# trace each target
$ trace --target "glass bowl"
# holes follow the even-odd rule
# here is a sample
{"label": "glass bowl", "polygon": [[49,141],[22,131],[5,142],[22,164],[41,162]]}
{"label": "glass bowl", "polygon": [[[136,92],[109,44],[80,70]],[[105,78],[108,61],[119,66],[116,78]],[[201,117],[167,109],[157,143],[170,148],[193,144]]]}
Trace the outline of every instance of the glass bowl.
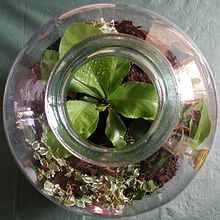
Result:
{"label": "glass bowl", "polygon": [[[54,18],[41,28],[29,41],[16,59],[12,67],[6,84],[3,104],[4,126],[10,149],[21,170],[36,189],[53,202],[68,210],[87,215],[98,215],[110,217],[133,216],[154,209],[172,200],[185,188],[200,169],[208,154],[213,142],[216,128],[217,114],[216,92],[211,72],[205,59],[197,47],[181,30],[168,20],[150,11],[129,5],[121,4],[106,3],[88,5],[68,11]],[[158,106],[157,115],[150,128],[140,140],[123,148],[109,148],[95,144],[82,138],[71,126],[64,104],[66,100],[68,84],[73,76],[74,71],[90,60],[104,56],[121,56],[138,65],[148,76],[157,91],[158,99]],[[55,51],[59,49],[59,42],[65,31],[72,23],[83,23],[98,26],[100,34],[81,40],[61,56],[52,66],[49,73],[49,79],[45,80],[42,70],[41,60],[48,48]],[[59,146],[54,151],[53,146]]]}

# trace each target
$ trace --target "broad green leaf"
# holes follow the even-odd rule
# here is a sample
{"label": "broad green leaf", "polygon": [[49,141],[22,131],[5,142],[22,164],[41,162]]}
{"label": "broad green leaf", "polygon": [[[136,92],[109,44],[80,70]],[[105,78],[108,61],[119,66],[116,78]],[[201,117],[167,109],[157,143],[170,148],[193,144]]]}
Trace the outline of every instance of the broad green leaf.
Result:
{"label": "broad green leaf", "polygon": [[201,114],[200,119],[198,123],[199,124],[195,124],[191,118],[190,125],[190,131],[189,135],[192,139],[191,140],[191,146],[195,148],[199,146],[205,139],[209,134],[211,129],[211,123],[209,117],[207,106],[205,103],[202,103],[197,106],[196,110],[199,110]]}
{"label": "broad green leaf", "polygon": [[94,25],[81,22],[82,23],[74,23],[68,27],[65,31],[61,40],[59,48],[60,58],[74,45],[87,38],[92,36],[101,34],[102,33],[99,29],[99,28],[94,26]]}
{"label": "broad green leaf", "polygon": [[107,95],[114,91],[122,82],[124,77],[125,77],[129,70],[129,65],[130,67],[129,61],[124,58],[115,56],[111,56],[113,57],[106,57],[96,58],[90,61],[90,64],[93,70],[93,71],[97,78],[100,84]]}
{"label": "broad green leaf", "polygon": [[[102,58],[94,59],[88,62],[82,66],[75,72],[72,80],[70,84],[70,88],[76,92],[84,93],[94,97],[105,98],[109,91],[112,91],[120,85],[124,77],[129,69],[129,62],[123,58],[115,57]],[[65,31],[60,43],[59,53],[60,53],[61,58],[67,50],[75,44],[88,37],[96,35],[101,34],[101,32],[98,27],[95,27],[94,25],[83,23],[74,23]]]}
{"label": "broad green leaf", "polygon": [[[192,115],[193,113],[191,112],[195,111],[195,110],[200,112],[200,113],[201,114],[201,109],[203,108],[203,102],[202,101],[198,102],[199,103],[189,105],[188,111],[188,115],[186,114],[187,112],[184,114],[188,116],[184,118],[187,120],[188,120],[189,131],[189,135],[191,138],[194,137],[198,129],[198,126],[199,122],[197,121],[198,122],[193,121]],[[202,116],[200,115],[200,117]]]}
{"label": "broad green leaf", "polygon": [[93,103],[98,103],[98,100],[92,97],[88,96],[82,96],[80,99],[80,100]]}
{"label": "broad green leaf", "polygon": [[151,125],[152,124],[148,122],[150,121],[147,121],[141,118],[137,119],[134,119],[132,123],[130,125],[128,129],[128,136],[132,137],[135,141],[137,141],[144,137],[145,136]]}
{"label": "broad green leaf", "polygon": [[75,129],[77,133],[81,135],[85,138],[88,138],[95,130],[97,126],[99,118],[99,112],[97,109],[97,108],[96,104],[88,102],[78,100],[74,101],[71,100],[66,102],[66,107],[68,114],[70,120],[73,128]]}
{"label": "broad green leaf", "polygon": [[113,144],[113,146],[118,147],[123,147],[126,145],[126,141],[124,139],[124,135],[126,134],[126,130],[127,130],[121,118],[120,117],[113,109],[109,108],[108,109],[108,116],[106,122],[106,124],[105,133],[108,138]]}
{"label": "broad green leaf", "polygon": [[122,115],[129,118],[139,118],[141,117],[147,120],[154,120],[157,112],[158,100],[157,93],[154,87],[154,86],[147,84],[143,82],[139,82],[131,81],[133,82],[128,82],[123,84],[119,87],[112,93],[109,96],[107,101],[108,101],[114,110],[115,110]]}
{"label": "broad green leaf", "polygon": [[147,193],[148,193],[152,192],[158,188],[159,188],[159,185],[152,180],[147,181],[149,182],[145,182],[145,184],[143,186],[143,190]]}
{"label": "broad green leaf", "polygon": [[52,131],[49,127],[45,127],[43,132],[42,135],[42,141],[46,146],[51,148],[52,152],[53,153],[58,156],[62,158],[67,158],[70,154],[60,143],[55,136]]}
{"label": "broad green leaf", "polygon": [[145,195],[153,192],[160,187],[159,186],[156,182],[152,181],[154,180],[150,180],[146,182],[141,186],[141,187],[134,192],[133,197],[134,200],[139,200],[143,199]]}
{"label": "broad green leaf", "polygon": [[93,63],[90,61],[83,65],[76,71],[74,72],[73,77],[69,86],[73,91],[86,94],[97,98],[105,98],[105,94],[96,76],[96,71],[94,70]]}
{"label": "broad green leaf", "polygon": [[145,191],[143,189],[140,189],[136,190],[133,194],[133,195],[132,199],[135,200],[142,200],[143,199],[145,195]]}
{"label": "broad green leaf", "polygon": [[159,159],[158,157],[154,166],[154,169],[158,169],[158,168],[162,167],[167,160],[169,156],[168,152],[166,151],[164,151],[159,157]]}
{"label": "broad green leaf", "polygon": [[57,51],[51,50],[46,50],[44,53],[40,62],[41,78],[41,80],[45,81],[46,83],[48,79],[54,66],[59,59],[59,53]]}
{"label": "broad green leaf", "polygon": [[189,125],[190,129],[189,127],[189,136],[192,138],[195,136],[198,129],[198,125],[196,123],[195,124],[191,118]]}

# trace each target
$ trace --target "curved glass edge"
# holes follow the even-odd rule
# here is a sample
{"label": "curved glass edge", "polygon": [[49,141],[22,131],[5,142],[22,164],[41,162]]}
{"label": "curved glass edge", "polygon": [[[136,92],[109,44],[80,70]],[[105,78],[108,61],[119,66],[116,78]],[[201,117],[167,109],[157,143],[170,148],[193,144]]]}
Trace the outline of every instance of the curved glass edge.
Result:
{"label": "curved glass edge", "polygon": [[[10,146],[10,150],[12,151],[13,156],[24,174],[32,184],[37,189],[41,192],[43,191],[39,190],[40,186],[35,182],[34,181],[29,173],[25,170],[24,159],[26,157],[21,157],[21,154],[18,154],[18,149],[21,150],[21,147],[22,143],[16,145],[14,144],[14,140],[10,140],[11,136],[9,138],[9,135],[13,135],[11,131],[10,132],[10,128],[15,129],[15,126],[8,126],[9,121],[11,121],[11,116],[7,115],[7,114],[5,109],[3,113],[4,117],[4,125],[6,133],[7,138]],[[13,100],[10,100],[6,105],[6,100],[11,99],[11,96],[13,95],[13,91],[7,93],[5,89],[3,108],[10,106],[9,107],[8,111],[13,111],[11,107],[12,101]],[[39,43],[40,33],[42,34],[42,28],[34,37],[29,43],[30,45],[26,47],[24,52],[26,51],[27,53],[27,49],[32,50],[33,48],[31,45],[34,40],[35,40],[35,44]],[[7,89],[11,83],[10,81],[13,79],[13,75],[16,71],[15,70],[18,64],[19,61],[18,57],[16,62],[15,60],[14,66],[13,64],[14,71],[11,70],[10,75],[7,81],[6,88]],[[185,40],[186,38],[189,43],[189,46],[194,44],[178,27],[177,29],[178,31],[182,33],[182,37],[184,36]],[[186,182],[182,181],[184,182],[183,187],[181,184],[181,187],[176,187],[177,191],[184,188],[188,185],[189,182]],[[148,210],[147,205],[147,200],[144,206],[144,207],[146,207],[141,210],[141,212],[146,212],[144,211]],[[51,198],[47,195],[44,194],[45,196],[55,203],[58,204],[58,202]],[[27,156],[29,158],[28,154],[24,153],[25,152],[29,152],[26,147],[23,151],[23,153],[22,154]],[[214,111],[213,118],[214,116],[215,120],[217,117],[217,111]],[[216,120],[215,122],[213,126],[213,132],[216,130]],[[204,58],[200,51],[200,57],[204,62]],[[214,83],[212,76],[211,79],[212,83],[211,84],[213,88]],[[215,101],[215,105],[213,107],[214,110],[216,109],[217,104]],[[57,31],[57,36],[61,34],[61,32]],[[76,207],[70,210],[72,211],[76,211]],[[22,57],[25,53],[18,55]],[[173,24],[169,21],[167,21],[168,24]],[[197,47],[195,46],[197,52],[199,51]],[[80,213],[84,214],[85,210]],[[161,16],[158,16],[163,19],[165,19]],[[15,120],[11,122],[16,122],[16,120]],[[175,24],[173,27],[176,28]],[[216,95],[214,95],[213,100],[215,96],[216,98]],[[215,135],[213,133],[212,137]],[[180,182],[177,182],[177,186],[178,184]],[[126,216],[126,213],[123,215]],[[144,10],[145,12],[148,10]],[[50,33],[48,33],[49,37]],[[63,205],[60,206],[64,207]],[[31,166],[30,169],[32,169]],[[210,141],[209,144],[211,143]]]}
{"label": "curved glass edge", "polygon": [[[111,166],[116,166],[127,165],[144,159],[151,155],[161,147],[176,121],[179,112],[178,105],[179,107],[177,87],[174,80],[171,66],[157,51],[148,44],[136,38],[125,35],[117,34],[107,34],[98,36],[82,41],[71,49],[59,62],[53,70],[49,79],[47,86],[45,98],[45,109],[49,124],[60,143],[72,154],[85,160],[98,165]],[[158,91],[160,105],[158,115],[145,138],[134,144],[121,149],[100,148],[93,145],[80,138],[72,128],[66,116],[64,106],[66,94],[65,92],[74,71],[78,67],[90,57],[91,59],[97,56],[107,55],[120,55],[130,59],[134,62],[139,64],[144,69],[152,69],[152,79]],[[151,64],[146,60],[151,59]],[[152,63],[157,67],[156,71]]]}

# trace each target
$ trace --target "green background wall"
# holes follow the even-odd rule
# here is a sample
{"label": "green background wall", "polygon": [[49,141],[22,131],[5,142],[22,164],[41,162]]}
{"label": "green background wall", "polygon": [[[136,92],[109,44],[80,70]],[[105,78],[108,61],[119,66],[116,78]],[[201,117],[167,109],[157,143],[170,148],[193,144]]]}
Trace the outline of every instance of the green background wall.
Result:
{"label": "green background wall", "polygon": [[[55,15],[65,10],[87,4],[93,1],[65,0],[0,0],[0,95],[3,96],[4,85],[9,71],[15,57],[35,31],[46,22]],[[127,1],[111,1],[113,2],[128,3],[137,5],[154,11],[166,17],[175,23],[187,33],[195,42],[204,54],[213,72],[218,91],[220,91],[220,0],[137,0],[135,1],[129,0]],[[24,177],[18,169],[8,149],[3,130],[2,119],[1,115],[0,122],[0,138],[1,142],[0,147],[0,220],[79,220],[88,220],[92,218],[77,216],[62,209],[53,204],[36,191]],[[201,171],[186,190],[174,200],[168,204],[158,209],[139,216],[125,219],[136,220],[146,220],[155,219],[166,220],[173,219],[178,220],[193,219],[216,220],[220,219],[220,146],[220,132],[218,132],[216,138],[214,146],[209,156],[207,161]],[[108,2],[103,0],[98,2]]]}

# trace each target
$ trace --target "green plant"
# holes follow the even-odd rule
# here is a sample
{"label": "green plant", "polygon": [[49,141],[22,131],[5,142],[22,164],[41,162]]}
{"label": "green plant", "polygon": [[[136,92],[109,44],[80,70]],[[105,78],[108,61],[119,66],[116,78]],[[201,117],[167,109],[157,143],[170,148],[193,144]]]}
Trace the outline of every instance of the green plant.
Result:
{"label": "green plant", "polygon": [[[130,69],[130,62],[124,58],[116,56],[107,57],[100,57],[90,60],[79,68],[73,73],[73,77],[69,86],[69,90],[81,95],[80,100],[70,100],[66,102],[66,108],[70,122],[77,133],[87,138],[96,130],[99,119],[99,112],[106,111],[108,112],[106,123],[105,133],[108,139],[112,142],[114,147],[122,147],[127,145],[125,136],[128,130],[120,116],[134,119],[141,118],[148,120],[154,120],[157,110],[157,94],[154,86],[141,82],[122,82]],[[60,41],[59,52],[48,50],[45,51],[41,61],[41,70],[43,80],[47,80],[52,69],[55,64],[66,52],[69,48],[84,39],[91,36],[101,34],[100,27],[93,24],[81,23],[76,23],[67,28]]]}
{"label": "green plant", "polygon": [[[108,116],[106,122],[105,134],[115,147],[122,147],[126,145],[125,136],[127,129],[120,115],[130,118],[143,118],[147,120],[152,120],[155,118],[157,109],[157,96],[154,86],[141,82],[131,82],[121,83],[128,70],[129,64],[125,61],[121,62],[121,58],[115,58],[98,58],[95,62],[91,61],[85,66],[82,67],[75,73],[70,85],[70,90],[88,95],[87,101],[83,95],[83,100],[71,100],[66,102],[66,108],[73,127],[79,134],[86,138],[88,138],[95,130],[97,126],[99,117],[99,112],[107,110],[108,112]],[[111,65],[114,63],[121,63],[117,68],[117,64]],[[104,71],[105,68],[110,71]],[[93,70],[97,67],[97,71]],[[102,69],[102,72],[97,72]],[[83,79],[88,78],[88,81]],[[115,68],[109,68],[113,66]],[[91,97],[94,99],[89,99]]]}
{"label": "green plant", "polygon": [[211,129],[211,122],[209,117],[208,110],[206,103],[202,100],[197,100],[197,101],[193,103],[185,104],[183,107],[183,112],[181,116],[182,118],[182,122],[189,132],[190,142],[190,146],[194,148],[197,148],[205,139],[209,134]]}
{"label": "green plant", "polygon": [[[90,60],[79,68],[73,73],[73,77],[69,86],[69,90],[80,95],[80,100],[70,100],[66,102],[66,109],[69,118],[75,131],[85,138],[87,138],[94,133],[98,125],[100,112],[107,111],[108,115],[106,119],[105,135],[112,143],[116,147],[122,147],[128,144],[132,144],[142,138],[146,133],[150,126],[149,121],[154,121],[157,110],[157,95],[154,86],[141,82],[131,81],[133,82],[124,82],[124,79],[130,68],[130,62],[124,58],[115,56],[107,57],[100,57]],[[60,41],[59,51],[51,50],[47,49],[44,53],[40,62],[42,80],[46,82],[56,62],[74,45],[86,38],[99,34],[106,33],[110,30],[114,32],[114,26],[99,21],[92,23],[75,23],[69,26],[64,33]],[[188,130],[188,135],[190,139],[190,147],[197,148],[210,133],[211,125],[206,104],[199,100],[194,103],[183,104],[182,112],[180,116],[182,123],[178,132],[184,133],[183,129]],[[134,119],[127,128],[122,118],[129,118]],[[48,131],[49,135],[48,140],[52,139],[52,132]],[[58,150],[58,144],[54,144],[54,149]]]}

